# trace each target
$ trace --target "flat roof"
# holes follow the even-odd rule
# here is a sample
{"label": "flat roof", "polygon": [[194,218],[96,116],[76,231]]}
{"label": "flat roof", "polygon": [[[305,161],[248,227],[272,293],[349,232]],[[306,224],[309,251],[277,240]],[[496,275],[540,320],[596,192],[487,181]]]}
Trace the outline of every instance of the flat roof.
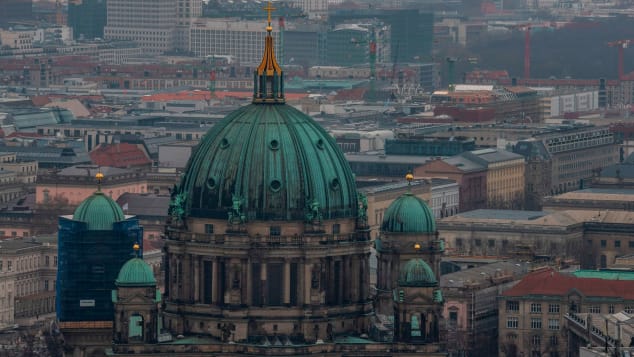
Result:
{"label": "flat roof", "polygon": [[616,270],[611,270],[608,269],[604,270],[577,270],[571,274],[579,278],[595,278],[609,280],[634,280],[634,271]]}
{"label": "flat roof", "polygon": [[457,214],[460,216],[465,218],[484,219],[495,219],[518,220],[534,220],[540,218],[549,214],[548,212],[542,211],[531,211],[511,210],[489,209],[479,209],[477,210],[469,211]]}

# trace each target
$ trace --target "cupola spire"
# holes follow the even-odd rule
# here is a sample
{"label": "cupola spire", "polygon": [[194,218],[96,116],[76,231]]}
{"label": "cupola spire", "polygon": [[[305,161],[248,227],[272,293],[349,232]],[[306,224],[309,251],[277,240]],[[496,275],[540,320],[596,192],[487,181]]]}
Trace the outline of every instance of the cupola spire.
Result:
{"label": "cupola spire", "polygon": [[285,103],[284,91],[283,73],[275,57],[272,33],[271,14],[274,9],[270,0],[264,10],[267,11],[268,21],[266,28],[267,33],[265,39],[265,46],[262,61],[254,72],[254,88],[253,103]]}

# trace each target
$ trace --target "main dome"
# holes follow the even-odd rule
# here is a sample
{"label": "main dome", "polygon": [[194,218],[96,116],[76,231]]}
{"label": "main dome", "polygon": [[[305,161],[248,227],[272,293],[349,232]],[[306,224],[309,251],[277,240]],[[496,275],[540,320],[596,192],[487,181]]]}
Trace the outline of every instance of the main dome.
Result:
{"label": "main dome", "polygon": [[113,223],[125,220],[125,216],[120,206],[111,198],[103,193],[102,191],[96,191],[79,205],[74,212],[73,219],[77,221],[87,222],[88,230],[112,230]]}
{"label": "main dome", "polygon": [[248,220],[300,220],[305,218],[311,207],[318,207],[324,219],[356,216],[357,206],[357,192],[353,174],[339,147],[323,128],[302,112],[286,104],[260,104],[254,103],[241,108],[230,114],[207,133],[190,159],[178,192],[186,197],[186,215],[197,217],[226,218],[236,199],[241,205],[241,210]]}
{"label": "main dome", "polygon": [[393,201],[387,209],[380,229],[385,232],[396,233],[434,233],[436,230],[435,219],[432,212],[423,200],[408,192]]}

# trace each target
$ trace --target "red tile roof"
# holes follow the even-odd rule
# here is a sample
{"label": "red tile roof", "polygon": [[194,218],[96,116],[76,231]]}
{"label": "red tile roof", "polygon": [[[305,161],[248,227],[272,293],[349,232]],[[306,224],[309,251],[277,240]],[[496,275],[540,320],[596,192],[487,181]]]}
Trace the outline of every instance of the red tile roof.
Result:
{"label": "red tile roof", "polygon": [[560,273],[550,268],[546,268],[534,272],[526,276],[516,285],[502,294],[503,296],[512,297],[520,297],[530,295],[563,296],[567,294],[574,289],[589,297],[609,297],[622,298],[626,300],[634,300],[634,281],[628,280],[612,280],[593,278],[580,278],[570,275]]}
{"label": "red tile roof", "polygon": [[124,168],[138,166],[143,166],[151,164],[151,161],[143,150],[136,145],[128,143],[119,143],[117,144],[103,144],[94,149],[90,153],[90,157],[93,163],[100,166],[107,166],[120,168]]}

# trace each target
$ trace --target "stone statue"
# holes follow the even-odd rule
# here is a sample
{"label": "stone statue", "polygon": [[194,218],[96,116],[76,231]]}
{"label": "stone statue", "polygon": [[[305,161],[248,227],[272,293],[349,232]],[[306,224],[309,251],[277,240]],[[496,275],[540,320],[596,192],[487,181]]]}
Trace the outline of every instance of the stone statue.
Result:
{"label": "stone statue", "polygon": [[242,206],[243,200],[241,196],[233,194],[232,199],[232,206],[228,213],[228,220],[230,224],[240,224],[245,223],[246,217],[242,211]]}
{"label": "stone statue", "polygon": [[367,224],[367,218],[368,220],[367,214],[368,204],[366,195],[360,192],[358,192],[358,218],[361,223]]}
{"label": "stone statue", "polygon": [[181,225],[185,216],[186,206],[186,200],[187,196],[183,192],[179,192],[179,189],[175,184],[170,193],[171,198],[168,210],[168,213],[174,223]]}
{"label": "stone statue", "polygon": [[317,200],[313,199],[309,204],[307,208],[306,219],[309,222],[321,222],[322,218],[322,215],[320,209],[320,204]]}

